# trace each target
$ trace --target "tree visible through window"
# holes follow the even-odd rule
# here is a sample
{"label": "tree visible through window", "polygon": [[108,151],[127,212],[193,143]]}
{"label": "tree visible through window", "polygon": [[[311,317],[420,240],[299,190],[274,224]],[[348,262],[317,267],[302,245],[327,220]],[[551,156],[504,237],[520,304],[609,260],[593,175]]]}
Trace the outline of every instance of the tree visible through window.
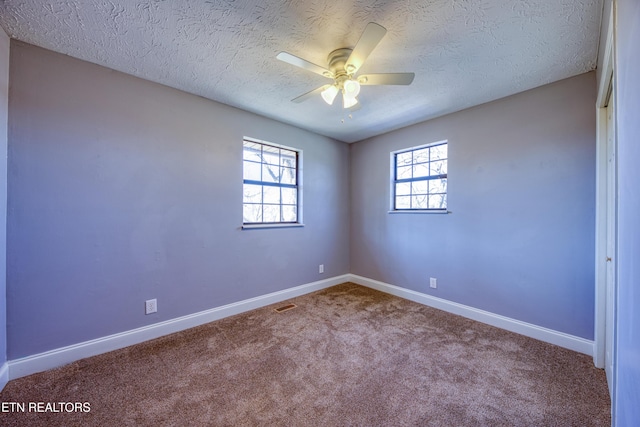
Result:
{"label": "tree visible through window", "polygon": [[392,153],[392,168],[393,178],[392,187],[392,210],[396,211],[409,210],[445,210],[447,206],[447,175],[448,145],[446,141],[412,148]]}
{"label": "tree visible through window", "polygon": [[298,223],[298,157],[300,153],[296,150],[244,139],[243,152],[243,224]]}

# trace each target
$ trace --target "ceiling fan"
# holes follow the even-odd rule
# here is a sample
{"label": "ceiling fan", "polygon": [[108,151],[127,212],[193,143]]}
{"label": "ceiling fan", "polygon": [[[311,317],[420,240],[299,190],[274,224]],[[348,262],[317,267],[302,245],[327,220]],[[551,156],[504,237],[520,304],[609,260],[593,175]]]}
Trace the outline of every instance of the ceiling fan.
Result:
{"label": "ceiling fan", "polygon": [[291,100],[297,103],[303,102],[319,93],[327,104],[332,105],[338,93],[342,92],[344,108],[354,109],[358,103],[357,97],[360,91],[360,85],[410,85],[415,77],[414,73],[392,73],[370,74],[356,76],[356,74],[372,51],[379,43],[387,32],[385,28],[378,24],[370,22],[365,28],[360,38],[353,49],[347,48],[336,49],[329,54],[327,60],[328,66],[325,68],[283,51],[277,55],[277,59],[333,80],[333,83],[327,84],[313,90]]}

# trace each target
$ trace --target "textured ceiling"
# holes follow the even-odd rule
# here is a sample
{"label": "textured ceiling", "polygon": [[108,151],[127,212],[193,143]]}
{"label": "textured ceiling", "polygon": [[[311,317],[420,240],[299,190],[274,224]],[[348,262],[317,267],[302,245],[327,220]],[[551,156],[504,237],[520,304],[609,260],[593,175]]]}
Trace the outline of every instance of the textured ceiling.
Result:
{"label": "textured ceiling", "polygon": [[[596,64],[602,0],[340,0],[191,0],[6,0],[0,3],[0,25],[13,38],[176,88],[301,127],[346,142],[352,142],[592,70]],[[276,55],[283,50],[325,67],[328,53],[337,48],[354,46],[367,22],[377,22],[389,30],[361,69],[360,73],[415,72],[415,80],[411,86],[364,86],[359,97],[362,107],[349,118],[338,101],[330,107],[319,96],[297,105],[289,100],[330,81],[277,60]]]}

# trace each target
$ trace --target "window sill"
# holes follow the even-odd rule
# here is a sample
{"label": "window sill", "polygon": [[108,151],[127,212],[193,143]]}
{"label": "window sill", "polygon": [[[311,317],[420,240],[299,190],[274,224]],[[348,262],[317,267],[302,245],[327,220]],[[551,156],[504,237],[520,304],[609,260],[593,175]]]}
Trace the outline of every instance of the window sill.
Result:
{"label": "window sill", "polygon": [[245,230],[256,229],[260,229],[281,228],[291,228],[304,227],[304,224],[300,223],[274,223],[272,224],[243,224],[241,229]]}
{"label": "window sill", "polygon": [[389,214],[451,214],[452,212],[445,209],[432,209],[430,210],[396,210],[388,211]]}

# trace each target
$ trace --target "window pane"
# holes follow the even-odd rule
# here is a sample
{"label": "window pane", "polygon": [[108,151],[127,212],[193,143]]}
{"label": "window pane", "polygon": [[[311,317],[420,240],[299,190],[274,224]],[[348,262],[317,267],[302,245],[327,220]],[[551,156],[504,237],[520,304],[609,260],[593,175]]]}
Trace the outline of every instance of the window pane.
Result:
{"label": "window pane", "polygon": [[262,145],[263,152],[262,154],[263,158],[263,162],[268,164],[275,165],[280,165],[280,149],[276,147],[272,147],[267,145]]}
{"label": "window pane", "polygon": [[261,162],[261,144],[254,143],[245,141],[243,151],[243,159],[252,161],[257,162]]}
{"label": "window pane", "polygon": [[278,183],[279,181],[279,167],[271,165],[263,164],[262,167],[262,181],[267,182]]}
{"label": "window pane", "polygon": [[293,188],[281,188],[282,202],[284,204],[294,205],[297,205],[297,189]]}
{"label": "window pane", "polygon": [[417,181],[411,183],[412,189],[412,194],[427,194],[428,192],[429,185],[429,181]]}
{"label": "window pane", "polygon": [[396,155],[396,163],[398,167],[403,166],[410,165],[412,162],[412,152],[410,151],[408,152],[400,153]]}
{"label": "window pane", "polygon": [[413,195],[411,201],[411,208],[416,209],[426,209],[427,207],[427,195]]}
{"label": "window pane", "polygon": [[296,222],[297,220],[297,207],[295,206],[283,206],[282,209],[282,221],[287,222]]}
{"label": "window pane", "polygon": [[420,149],[413,152],[413,163],[425,163],[429,161],[429,148],[423,148],[425,149]]}
{"label": "window pane", "polygon": [[437,160],[446,159],[447,157],[447,149],[448,145],[447,144],[443,144],[437,146],[431,147],[430,154],[430,160],[433,161]]}
{"label": "window pane", "polygon": [[425,163],[423,164],[417,164],[413,166],[413,176],[414,178],[419,177],[424,177],[429,176],[429,163]]}
{"label": "window pane", "polygon": [[296,184],[296,170],[292,168],[282,167],[280,170],[281,181],[280,182],[284,184],[292,184],[292,185]]}
{"label": "window pane", "polygon": [[243,178],[246,180],[250,180],[261,181],[261,165],[262,164],[248,161],[244,161],[243,170]]}
{"label": "window pane", "polygon": [[413,167],[409,166],[405,166],[407,167],[399,167],[397,170],[397,179],[407,179],[412,177],[411,172]]}
{"label": "window pane", "polygon": [[262,185],[244,184],[243,187],[243,203],[262,203]]}
{"label": "window pane", "polygon": [[446,208],[446,195],[444,194],[439,194],[437,195],[430,195],[429,198],[429,208],[432,209],[442,209]]}
{"label": "window pane", "polygon": [[286,150],[282,149],[281,152],[281,159],[280,157],[281,162],[280,164],[281,166],[290,167],[296,167],[296,154],[294,151]]}
{"label": "window pane", "polygon": [[409,196],[399,196],[397,197],[396,198],[396,209],[407,209],[411,208],[410,201],[411,203],[411,197]]}
{"label": "window pane", "polygon": [[446,160],[431,162],[431,169],[430,175],[436,175],[447,174],[447,163],[448,162]]}
{"label": "window pane", "polygon": [[410,195],[411,193],[411,183],[397,183],[396,186],[396,190],[395,194],[398,195]]}
{"label": "window pane", "polygon": [[446,178],[444,179],[435,179],[428,181],[429,183],[429,193],[445,193],[447,188],[447,182]]}
{"label": "window pane", "polygon": [[263,203],[276,204],[280,204],[280,187],[264,186],[263,189]]}
{"label": "window pane", "polygon": [[280,205],[268,205],[264,204],[263,207],[263,222],[280,222]]}
{"label": "window pane", "polygon": [[262,222],[262,204],[243,204],[243,222],[248,223]]}

